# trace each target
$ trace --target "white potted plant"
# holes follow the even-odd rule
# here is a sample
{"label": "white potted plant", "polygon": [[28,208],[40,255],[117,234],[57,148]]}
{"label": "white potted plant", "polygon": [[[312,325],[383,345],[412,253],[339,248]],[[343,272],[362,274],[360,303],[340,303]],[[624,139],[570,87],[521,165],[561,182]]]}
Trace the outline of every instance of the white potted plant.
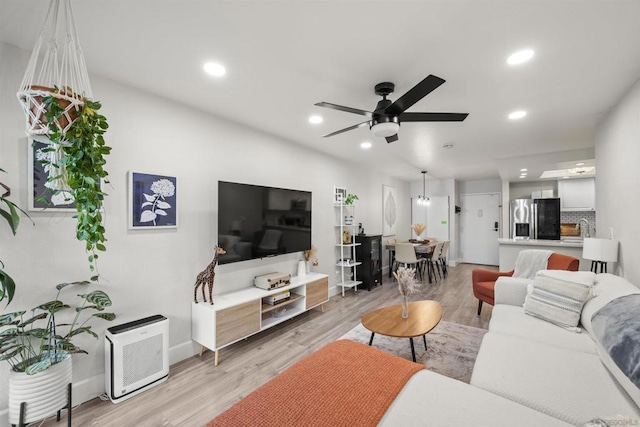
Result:
{"label": "white potted plant", "polygon": [[[67,403],[67,388],[72,380],[72,370],[71,353],[87,353],[72,342],[79,335],[88,334],[98,338],[89,322],[95,318],[111,321],[116,317],[114,313],[108,313],[103,310],[113,304],[105,292],[97,290],[77,295],[79,303],[73,307],[59,299],[61,292],[68,287],[87,287],[91,282],[81,281],[56,285],[57,293],[54,299],[37,306],[29,311],[19,311],[0,315],[0,360],[6,360],[11,366],[9,378],[9,420],[13,425],[22,421],[26,423],[41,419],[63,408]],[[66,311],[71,323],[57,323]],[[24,418],[20,420],[20,404],[26,402]]]}

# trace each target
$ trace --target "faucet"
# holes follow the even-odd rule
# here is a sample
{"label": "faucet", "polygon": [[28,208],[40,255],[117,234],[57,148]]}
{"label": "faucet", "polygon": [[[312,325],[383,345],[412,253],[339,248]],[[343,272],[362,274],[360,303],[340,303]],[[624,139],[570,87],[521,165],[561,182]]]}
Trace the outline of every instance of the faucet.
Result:
{"label": "faucet", "polygon": [[[590,238],[590,225],[588,220],[584,218],[581,218],[576,225],[576,229],[580,229],[580,233],[582,237]],[[586,231],[584,236],[582,236],[584,227],[581,226],[581,225],[583,221],[586,225]]]}

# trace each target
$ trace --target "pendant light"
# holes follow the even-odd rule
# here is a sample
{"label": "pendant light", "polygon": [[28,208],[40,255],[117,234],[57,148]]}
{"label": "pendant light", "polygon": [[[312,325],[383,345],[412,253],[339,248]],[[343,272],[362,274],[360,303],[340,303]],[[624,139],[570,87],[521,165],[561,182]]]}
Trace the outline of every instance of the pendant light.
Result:
{"label": "pendant light", "polygon": [[430,204],[430,198],[425,195],[425,179],[427,171],[420,171],[423,175],[423,191],[422,195],[419,195],[417,199],[417,205],[420,206],[429,206]]}

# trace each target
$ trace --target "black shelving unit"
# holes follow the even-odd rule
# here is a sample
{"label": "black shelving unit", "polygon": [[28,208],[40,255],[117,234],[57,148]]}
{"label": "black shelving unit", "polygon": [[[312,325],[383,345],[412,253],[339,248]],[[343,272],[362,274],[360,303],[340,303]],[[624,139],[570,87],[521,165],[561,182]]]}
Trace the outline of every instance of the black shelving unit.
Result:
{"label": "black shelving unit", "polygon": [[356,235],[355,242],[361,244],[356,247],[356,257],[361,264],[357,266],[357,278],[362,281],[362,286],[367,288],[369,291],[375,286],[382,283],[382,235]]}

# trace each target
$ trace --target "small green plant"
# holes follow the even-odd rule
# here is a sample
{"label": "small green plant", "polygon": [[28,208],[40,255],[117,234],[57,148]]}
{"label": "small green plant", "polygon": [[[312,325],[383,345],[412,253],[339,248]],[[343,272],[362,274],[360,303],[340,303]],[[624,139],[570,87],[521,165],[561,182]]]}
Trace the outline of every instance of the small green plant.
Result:
{"label": "small green plant", "polygon": [[[1,182],[0,182],[3,192],[0,196],[0,214],[7,222],[13,234],[16,235],[20,220],[20,212],[30,219],[28,214],[14,203],[7,198],[10,196],[10,188]],[[15,282],[10,275],[4,271],[4,263],[0,260],[0,301],[7,299],[7,305],[12,301],[15,291]],[[2,168],[0,172],[5,172]]]}
{"label": "small green plant", "polygon": [[355,200],[359,200],[358,196],[354,194],[348,194],[344,202],[345,205],[351,205],[353,204]]}
{"label": "small green plant", "polygon": [[[84,294],[76,295],[81,299],[81,303],[73,309],[75,314],[71,323],[56,324],[56,314],[73,308],[60,300],[61,291],[69,286],[89,286],[89,280],[79,282],[63,283],[56,285],[57,293],[55,299],[37,306],[30,311],[29,317],[25,319],[26,310],[0,315],[0,349],[0,360],[5,360],[9,362],[14,371],[26,373],[30,375],[46,370],[52,365],[68,357],[69,353],[87,353],[72,342],[74,337],[86,333],[98,339],[98,334],[91,330],[92,326],[86,324],[93,318],[99,318],[110,322],[116,318],[115,313],[104,313],[104,309],[112,305],[110,298],[104,291],[97,290]],[[92,311],[98,311],[88,316],[81,322],[80,317],[84,314]],[[59,331],[66,328],[66,334]],[[41,327],[42,322],[47,326]]]}
{"label": "small green plant", "polygon": [[[108,183],[105,157],[112,149],[105,144],[103,135],[108,128],[106,118],[97,112],[102,107],[99,102],[84,99],[84,105],[67,132],[63,133],[55,121],[61,118],[64,111],[54,96],[48,96],[42,101],[48,106],[45,115],[51,132],[49,136],[52,146],[46,150],[50,152],[61,149],[64,154],[57,165],[50,161],[43,161],[53,167],[62,167],[66,172],[70,193],[75,201],[77,225],[76,236],[78,240],[85,241],[91,272],[97,269],[98,251],[106,251],[102,212],[105,194],[102,189],[101,182]],[[49,176],[48,182],[60,178],[59,176]],[[99,276],[94,276],[91,280],[96,280]]]}

